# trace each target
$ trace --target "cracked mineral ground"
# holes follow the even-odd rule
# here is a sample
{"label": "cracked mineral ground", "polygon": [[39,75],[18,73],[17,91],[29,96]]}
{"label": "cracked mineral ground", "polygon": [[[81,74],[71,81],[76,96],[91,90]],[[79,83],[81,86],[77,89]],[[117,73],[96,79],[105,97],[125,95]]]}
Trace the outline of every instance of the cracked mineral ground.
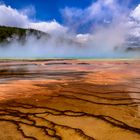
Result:
{"label": "cracked mineral ground", "polygon": [[140,140],[140,60],[72,60],[55,59],[51,60],[19,60],[5,60],[0,61],[0,140]]}

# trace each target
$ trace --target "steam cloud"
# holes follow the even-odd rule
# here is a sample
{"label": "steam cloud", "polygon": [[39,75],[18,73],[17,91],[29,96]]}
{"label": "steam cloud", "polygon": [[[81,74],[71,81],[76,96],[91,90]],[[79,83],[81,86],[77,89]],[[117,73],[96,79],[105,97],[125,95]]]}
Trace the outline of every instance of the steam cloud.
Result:
{"label": "steam cloud", "polygon": [[[130,9],[126,4],[120,3],[116,0],[98,0],[94,2],[88,7],[84,9],[79,9],[71,7],[67,7],[60,10],[64,18],[64,25],[59,24],[58,22],[54,20],[49,22],[43,21],[34,21],[29,18],[31,16],[27,13],[35,13],[35,8],[30,8],[32,11],[29,12],[28,8],[21,10],[17,10],[3,4],[0,5],[0,25],[20,27],[23,28],[31,28],[39,30],[50,34],[51,37],[47,39],[47,38],[43,36],[39,39],[32,35],[28,35],[24,44],[21,43],[13,39],[11,43],[5,46],[0,45],[0,57],[25,58],[34,58],[38,57],[42,58],[53,57],[59,57],[63,58],[68,57],[88,57],[103,58],[138,57],[140,52],[133,51],[127,52],[126,50],[129,45],[134,48],[136,47],[140,47],[140,42],[136,39],[140,37],[140,4],[136,8]],[[134,40],[137,45],[136,46],[132,45]],[[135,39],[130,41],[129,42],[129,38],[133,38]],[[79,34],[79,30],[81,30],[82,34]]]}

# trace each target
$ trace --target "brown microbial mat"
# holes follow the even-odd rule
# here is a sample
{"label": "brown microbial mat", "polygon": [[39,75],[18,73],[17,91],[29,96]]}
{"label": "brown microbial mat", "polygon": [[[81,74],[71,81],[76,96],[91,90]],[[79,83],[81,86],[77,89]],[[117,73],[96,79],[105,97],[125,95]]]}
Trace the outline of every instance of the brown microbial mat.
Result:
{"label": "brown microbial mat", "polygon": [[140,60],[110,60],[106,61],[100,60],[101,61],[93,60],[48,60],[44,61],[1,61],[0,64],[0,140],[140,140]]}

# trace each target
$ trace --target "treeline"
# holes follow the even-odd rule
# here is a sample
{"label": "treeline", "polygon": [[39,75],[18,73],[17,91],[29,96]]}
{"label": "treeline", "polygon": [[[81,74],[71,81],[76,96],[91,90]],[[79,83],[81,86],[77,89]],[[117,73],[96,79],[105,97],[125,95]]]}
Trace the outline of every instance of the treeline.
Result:
{"label": "treeline", "polygon": [[30,35],[34,35],[38,38],[39,38],[44,35],[47,36],[49,35],[45,33],[37,30],[31,29],[25,29],[21,28],[13,27],[0,26],[0,42],[9,42],[10,39],[14,37],[16,37],[20,40],[24,39],[27,35],[32,34]]}

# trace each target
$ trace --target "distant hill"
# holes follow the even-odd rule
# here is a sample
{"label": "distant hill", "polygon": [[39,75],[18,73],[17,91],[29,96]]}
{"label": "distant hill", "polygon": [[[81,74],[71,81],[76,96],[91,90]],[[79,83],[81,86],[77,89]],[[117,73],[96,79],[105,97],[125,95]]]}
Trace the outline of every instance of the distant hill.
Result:
{"label": "distant hill", "polygon": [[[23,44],[25,43],[29,36],[30,35],[32,35],[37,38],[35,39],[40,39],[41,37],[45,37],[47,41],[48,38],[54,37],[53,36],[44,32],[38,30],[30,29],[26,29],[14,27],[0,26],[0,44],[4,44],[4,45],[0,45],[4,47],[6,42],[6,44],[12,42],[14,40],[15,40]],[[123,44],[124,50],[126,52],[140,52],[140,38],[135,37],[131,36],[129,36],[128,39],[127,39],[125,44]],[[58,36],[56,40],[55,40],[57,44],[64,44],[73,45],[81,47],[85,47],[84,46],[83,44],[65,36]],[[116,47],[113,49],[117,49],[120,47]]]}
{"label": "distant hill", "polygon": [[29,35],[34,35],[38,40],[41,36],[45,36],[47,37],[50,35],[48,34],[37,30],[31,29],[25,29],[21,28],[13,27],[0,26],[0,43],[4,43],[2,42],[7,43],[9,42],[13,39],[17,39],[15,40],[21,41],[25,40],[25,38]]}
{"label": "distant hill", "polygon": [[128,52],[140,52],[140,37],[134,36],[130,35],[132,36],[128,36],[128,37],[125,44],[124,45],[125,49],[126,47],[125,51]]}

